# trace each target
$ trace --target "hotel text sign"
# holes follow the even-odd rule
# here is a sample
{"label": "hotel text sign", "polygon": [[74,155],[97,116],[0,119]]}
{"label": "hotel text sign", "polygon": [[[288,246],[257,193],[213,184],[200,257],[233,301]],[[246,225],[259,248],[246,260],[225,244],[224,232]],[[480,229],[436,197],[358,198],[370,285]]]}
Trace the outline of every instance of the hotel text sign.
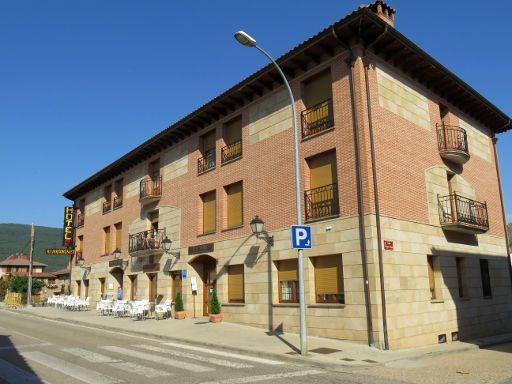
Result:
{"label": "hotel text sign", "polygon": [[72,255],[74,254],[74,250],[72,249],[46,249],[46,254],[67,254]]}
{"label": "hotel text sign", "polygon": [[63,234],[63,246],[70,248],[74,246],[74,229],[73,225],[74,221],[74,207],[65,207],[64,223]]}

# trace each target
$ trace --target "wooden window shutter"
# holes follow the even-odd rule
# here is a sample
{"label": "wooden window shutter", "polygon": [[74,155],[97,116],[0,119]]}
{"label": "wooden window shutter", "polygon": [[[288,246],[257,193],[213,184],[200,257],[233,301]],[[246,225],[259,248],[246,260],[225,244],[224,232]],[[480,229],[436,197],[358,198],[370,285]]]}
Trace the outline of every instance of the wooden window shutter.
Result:
{"label": "wooden window shutter", "polygon": [[344,292],[343,280],[342,259],[341,255],[332,255],[315,258],[316,280],[316,291],[317,295],[330,294],[340,294]]}
{"label": "wooden window shutter", "polygon": [[110,227],[106,227],[104,228],[105,236],[105,243],[104,254],[109,254],[110,252]]}
{"label": "wooden window shutter", "polygon": [[279,281],[296,281],[298,280],[297,275],[298,277],[297,271],[298,267],[298,260],[296,259],[291,259],[287,260],[283,260],[279,261]]}
{"label": "wooden window shutter", "polygon": [[435,299],[436,298],[435,293],[435,285],[434,264],[434,257],[432,256],[427,256],[428,273],[429,279],[429,286],[431,294],[431,299]]}
{"label": "wooden window shutter", "polygon": [[216,227],[216,200],[215,191],[211,192],[203,195],[203,233],[215,231]]}
{"label": "wooden window shutter", "polygon": [[122,225],[123,224],[119,223],[117,224],[116,225],[116,248],[121,249],[122,239]]}
{"label": "wooden window shutter", "polygon": [[225,130],[225,140],[227,145],[234,143],[240,140],[241,140],[242,122],[241,118],[237,118],[237,119],[232,121],[226,125]]}
{"label": "wooden window shutter", "polygon": [[313,189],[324,186],[336,183],[336,153],[333,151],[320,156],[317,156],[311,159],[310,160],[310,179],[311,189]]}
{"label": "wooden window shutter", "polygon": [[228,228],[238,226],[243,224],[243,211],[242,207],[243,201],[243,196],[242,183],[238,183],[227,187],[227,192],[228,224]]}
{"label": "wooden window shutter", "polygon": [[204,152],[208,152],[207,151],[212,149],[215,148],[215,130],[212,131],[203,136],[203,148]]}
{"label": "wooden window shutter", "polygon": [[310,108],[320,103],[332,98],[332,82],[331,75],[330,71],[326,71],[306,82],[304,87],[305,93],[305,100],[306,108]]}
{"label": "wooden window shutter", "polygon": [[228,295],[229,301],[242,302],[244,301],[244,264],[238,265],[229,266],[228,271]]}

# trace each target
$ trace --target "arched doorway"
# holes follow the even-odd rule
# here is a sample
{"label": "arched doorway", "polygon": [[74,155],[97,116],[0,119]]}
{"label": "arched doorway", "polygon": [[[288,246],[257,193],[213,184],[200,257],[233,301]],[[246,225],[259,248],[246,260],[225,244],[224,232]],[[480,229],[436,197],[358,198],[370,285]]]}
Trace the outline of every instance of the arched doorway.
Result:
{"label": "arched doorway", "polygon": [[[124,271],[119,267],[114,267],[110,272],[110,273],[119,287],[123,288]],[[114,287],[114,291],[116,296],[114,297],[117,297],[117,287]]]}
{"label": "arched doorway", "polygon": [[202,290],[203,306],[203,317],[209,314],[210,303],[212,294],[212,292],[217,290],[217,274],[216,270],[217,260],[212,257],[208,255],[200,255],[191,261],[190,263],[198,273],[202,280],[202,289],[200,283],[198,286],[198,290]]}

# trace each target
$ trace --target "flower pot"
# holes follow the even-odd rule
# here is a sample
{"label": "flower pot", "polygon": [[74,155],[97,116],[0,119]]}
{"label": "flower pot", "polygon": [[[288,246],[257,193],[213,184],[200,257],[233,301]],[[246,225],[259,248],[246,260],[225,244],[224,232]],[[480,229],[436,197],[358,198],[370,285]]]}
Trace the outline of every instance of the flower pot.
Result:
{"label": "flower pot", "polygon": [[178,311],[176,312],[175,313],[175,319],[176,319],[180,320],[185,318],[186,314],[186,312],[184,311]]}
{"label": "flower pot", "polygon": [[223,314],[221,313],[219,314],[209,314],[209,318],[210,322],[216,323],[221,322],[223,318]]}

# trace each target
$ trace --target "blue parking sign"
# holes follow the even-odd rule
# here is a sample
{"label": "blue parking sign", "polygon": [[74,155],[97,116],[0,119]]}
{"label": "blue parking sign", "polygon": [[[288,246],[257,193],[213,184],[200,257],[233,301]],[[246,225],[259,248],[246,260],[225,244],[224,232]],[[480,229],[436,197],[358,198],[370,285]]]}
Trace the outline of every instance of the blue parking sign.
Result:
{"label": "blue parking sign", "polygon": [[291,226],[292,232],[292,249],[312,249],[311,232],[311,226],[302,226],[295,225]]}
{"label": "blue parking sign", "polygon": [[188,270],[184,269],[182,271],[182,279],[186,279],[187,277],[187,271]]}

